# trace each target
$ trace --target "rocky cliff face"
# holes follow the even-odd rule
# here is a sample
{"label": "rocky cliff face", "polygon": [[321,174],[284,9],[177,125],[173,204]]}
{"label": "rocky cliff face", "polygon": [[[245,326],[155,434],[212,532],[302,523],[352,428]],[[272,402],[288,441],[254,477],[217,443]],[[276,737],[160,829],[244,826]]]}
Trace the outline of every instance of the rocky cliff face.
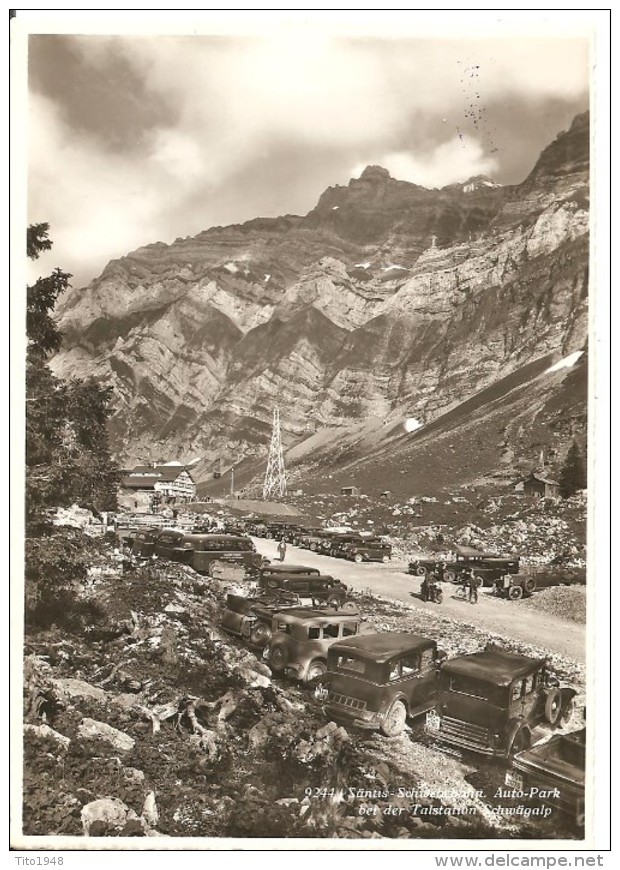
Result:
{"label": "rocky cliff face", "polygon": [[587,336],[588,184],[588,119],[586,114],[545,149],[529,177],[520,186],[500,187],[481,177],[434,191],[393,179],[380,167],[370,167],[347,185],[327,189],[309,215],[255,220],[239,226],[211,228],[195,237],[146,246],[112,263],[86,288],[68,292],[58,311],[65,342],[52,367],[62,377],[94,374],[115,387],[118,405],[111,426],[114,448],[124,463],[147,457],[206,458],[204,472],[218,456],[224,463],[265,452],[273,405],[279,403],[286,445],[297,443],[325,427],[349,426],[411,414],[426,423],[529,362],[548,355],[563,357],[584,346]]}

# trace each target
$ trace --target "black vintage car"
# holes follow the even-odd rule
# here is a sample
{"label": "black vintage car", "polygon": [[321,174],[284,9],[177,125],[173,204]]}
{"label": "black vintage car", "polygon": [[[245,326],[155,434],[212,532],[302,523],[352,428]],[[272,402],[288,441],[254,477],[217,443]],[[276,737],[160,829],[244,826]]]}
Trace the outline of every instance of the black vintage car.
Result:
{"label": "black vintage car", "polygon": [[379,561],[385,563],[389,562],[392,556],[392,550],[391,546],[380,539],[362,539],[349,543],[344,546],[344,557],[359,563],[373,561]]}
{"label": "black vintage car", "polygon": [[438,651],[435,640],[404,632],[367,633],[340,640],[328,650],[328,671],[316,695],[325,700],[327,714],[350,725],[369,730],[379,730],[387,736],[397,736],[404,729],[407,719],[423,714],[435,706],[438,689],[438,669],[446,654]]}
{"label": "black vintage car", "polygon": [[170,561],[179,561],[180,554],[178,550],[186,534],[182,531],[177,529],[162,529],[158,534],[155,543],[154,553],[159,558]]}
{"label": "black vintage car", "polygon": [[318,604],[323,603],[328,606],[337,608],[345,606],[349,607],[347,601],[348,587],[339,580],[329,575],[323,575],[316,569],[308,569],[303,566],[282,566],[282,571],[274,571],[270,569],[261,572],[258,581],[259,590],[273,594],[278,591],[295,594],[301,598],[307,598]]}
{"label": "black vintage car", "polygon": [[274,614],[299,605],[299,599],[297,595],[275,590],[275,595],[265,594],[247,597],[236,594],[229,593],[226,598],[226,606],[222,614],[220,623],[223,629],[230,633],[243,638],[251,645],[262,649],[270,642],[272,634],[272,619]]}
{"label": "black vintage car", "polygon": [[328,533],[325,529],[317,528],[306,528],[301,530],[300,531],[298,537],[298,545],[303,548],[313,551],[317,550],[325,537]]}
{"label": "black vintage car", "polygon": [[520,567],[520,558],[515,556],[490,554],[467,547],[458,547],[455,552],[456,558],[451,560],[437,558],[431,559],[416,559],[409,562],[408,573],[418,576],[423,576],[433,571],[439,563],[445,564],[444,579],[450,582],[458,582],[459,575],[463,570],[472,568],[481,585],[492,586],[496,580],[507,574],[518,574]]}
{"label": "black vintage car", "polygon": [[542,799],[556,807],[568,817],[570,823],[579,830],[583,829],[585,820],[585,772],[586,728],[571,733],[554,735],[548,740],[517,754],[512,761],[512,766],[506,773],[505,784],[536,803]]}
{"label": "black vintage car", "polygon": [[136,531],[133,541],[132,548],[132,555],[138,558],[149,558],[154,554],[158,535],[158,530],[148,529]]}
{"label": "black vintage car", "polygon": [[298,523],[276,522],[266,523],[266,528],[265,537],[280,540],[290,541],[296,532],[300,528]]}
{"label": "black vintage car", "polygon": [[192,566],[195,571],[201,574],[211,574],[223,563],[240,565],[250,574],[258,572],[268,561],[256,551],[256,547],[249,537],[220,534],[189,534],[183,536],[178,545],[176,559]]}
{"label": "black vintage car", "polygon": [[573,714],[575,690],[571,687],[561,687],[548,673],[546,659],[532,658],[494,647],[477,653],[456,657],[445,662],[441,670],[440,689],[435,710],[427,714],[426,727],[428,732],[442,741],[471,751],[493,756],[508,757],[529,748],[533,740],[533,730],[541,724],[553,728],[568,721]]}

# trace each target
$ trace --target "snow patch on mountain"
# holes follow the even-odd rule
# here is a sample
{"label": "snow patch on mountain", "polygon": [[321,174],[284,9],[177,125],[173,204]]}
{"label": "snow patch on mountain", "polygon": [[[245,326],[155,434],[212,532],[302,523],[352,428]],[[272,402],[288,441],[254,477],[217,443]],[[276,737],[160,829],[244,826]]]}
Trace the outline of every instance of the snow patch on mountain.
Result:
{"label": "snow patch on mountain", "polygon": [[570,368],[575,365],[575,364],[583,354],[581,350],[573,353],[562,359],[546,370],[546,373],[549,373],[561,370],[565,368]]}

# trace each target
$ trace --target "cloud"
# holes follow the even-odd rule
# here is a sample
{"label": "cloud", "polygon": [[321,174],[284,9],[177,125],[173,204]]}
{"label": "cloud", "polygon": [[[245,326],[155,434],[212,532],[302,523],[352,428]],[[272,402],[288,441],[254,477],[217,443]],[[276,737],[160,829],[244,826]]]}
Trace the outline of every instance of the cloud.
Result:
{"label": "cloud", "polygon": [[150,162],[128,161],[101,148],[96,141],[84,135],[78,136],[64,121],[57,107],[44,97],[32,95],[30,109],[34,119],[30,132],[29,221],[34,222],[45,221],[50,223],[54,249],[31,265],[31,275],[38,276],[50,262],[75,274],[78,283],[85,274],[91,271],[93,262],[101,267],[111,258],[125,252],[158,234],[168,186],[174,179],[169,167],[162,167]]}
{"label": "cloud", "polygon": [[[480,142],[468,136],[456,137],[439,145],[430,151],[418,154],[403,152],[386,153],[372,161],[388,169],[394,178],[414,183],[428,188],[441,187],[454,182],[464,181],[473,176],[480,175],[492,175],[498,169],[498,160],[486,154]],[[353,169],[353,176],[359,176],[364,167],[359,165]]]}
{"label": "cloud", "polygon": [[[49,261],[76,273],[76,284],[91,279],[110,260],[146,243],[195,233],[212,225],[248,219],[252,216],[310,210],[326,185],[347,182],[348,166],[381,163],[393,176],[428,186],[439,186],[474,175],[501,172],[502,157],[491,153],[492,108],[518,101],[523,111],[539,109],[552,99],[570,116],[573,102],[587,93],[587,43],[573,40],[467,40],[345,39],[297,31],[263,38],[225,37],[71,37],[72,62],[79,65],[80,100],[68,106],[67,88],[49,74],[30,97],[30,221],[50,221],[55,250],[36,262],[40,273]],[[542,144],[519,137],[519,145],[533,148],[523,159],[533,165]],[[105,81],[113,81],[124,107],[115,113],[114,91],[101,98]],[[488,126],[474,124],[471,106],[487,111]],[[91,91],[101,111],[85,112]],[[504,120],[508,125],[523,128],[523,117]]]}

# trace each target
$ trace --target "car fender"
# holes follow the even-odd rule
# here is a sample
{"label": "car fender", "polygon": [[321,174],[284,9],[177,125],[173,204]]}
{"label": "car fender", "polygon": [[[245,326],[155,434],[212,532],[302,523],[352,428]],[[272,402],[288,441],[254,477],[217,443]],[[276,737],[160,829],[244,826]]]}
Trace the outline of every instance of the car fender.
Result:
{"label": "car fender", "polygon": [[391,696],[385,701],[382,704],[378,712],[378,717],[385,717],[395,701],[399,701],[403,703],[407,712],[407,716],[409,717],[410,707],[409,699],[401,691]]}
{"label": "car fender", "polygon": [[526,717],[519,717],[510,719],[506,730],[507,738],[505,742],[501,739],[501,733],[500,736],[500,740],[505,747],[505,752],[509,753],[511,749],[514,739],[518,731],[524,726],[531,733],[531,726]]}
{"label": "car fender", "polygon": [[563,710],[569,702],[575,698],[577,694],[577,690],[572,687],[560,687],[561,703]]}

